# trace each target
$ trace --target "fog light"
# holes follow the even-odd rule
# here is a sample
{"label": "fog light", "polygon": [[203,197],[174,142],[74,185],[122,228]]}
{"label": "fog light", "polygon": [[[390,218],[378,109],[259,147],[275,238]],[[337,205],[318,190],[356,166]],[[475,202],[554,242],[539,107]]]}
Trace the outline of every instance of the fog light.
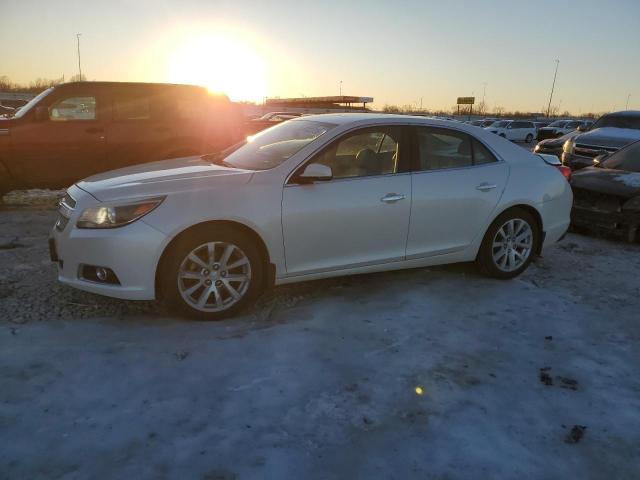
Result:
{"label": "fog light", "polygon": [[120,285],[120,281],[114,272],[110,268],[98,266],[86,265],[80,265],[79,271],[78,275],[80,279],[94,282],[117,285]]}
{"label": "fog light", "polygon": [[98,267],[97,269],[96,267],[96,277],[101,281],[106,281],[108,277],[108,273],[106,269],[102,267]]}

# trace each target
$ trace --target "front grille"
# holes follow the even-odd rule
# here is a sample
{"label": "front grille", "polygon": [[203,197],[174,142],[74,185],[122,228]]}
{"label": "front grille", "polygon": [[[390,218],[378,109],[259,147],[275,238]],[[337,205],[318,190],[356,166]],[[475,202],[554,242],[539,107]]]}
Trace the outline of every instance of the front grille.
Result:
{"label": "front grille", "polygon": [[580,144],[576,144],[574,148],[574,154],[580,156],[586,157],[593,158],[604,153],[610,153],[614,152],[618,150],[617,148],[596,146]]}
{"label": "front grille", "polygon": [[573,189],[575,207],[592,210],[599,212],[617,213],[622,211],[622,205],[626,200],[624,197],[578,188]]}
{"label": "front grille", "polygon": [[76,200],[67,193],[62,199],[59,203],[58,212],[58,217],[55,226],[56,230],[62,232],[65,228],[69,222],[69,220],[77,203],[76,204]]}
{"label": "front grille", "polygon": [[69,219],[61,214],[59,214],[56,222],[55,225],[56,230],[60,231],[61,232],[64,230],[67,225],[69,221]]}
{"label": "front grille", "polygon": [[74,209],[76,205],[76,200],[67,193],[66,193],[64,197],[61,199],[60,203],[64,204],[71,209]]}

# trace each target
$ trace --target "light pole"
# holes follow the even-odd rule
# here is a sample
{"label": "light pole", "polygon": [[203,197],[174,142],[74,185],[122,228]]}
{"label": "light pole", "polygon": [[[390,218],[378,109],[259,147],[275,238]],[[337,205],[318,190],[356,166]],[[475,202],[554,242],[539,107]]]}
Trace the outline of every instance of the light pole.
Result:
{"label": "light pole", "polygon": [[77,39],[77,51],[78,59],[79,77],[79,81],[82,81],[81,59],[80,50],[80,39],[81,33],[77,33],[76,35]]}
{"label": "light pole", "polygon": [[554,90],[557,75],[559,64],[559,59],[556,59],[556,65],[553,82],[551,91],[550,96],[547,113],[547,117],[549,117],[550,110],[552,98]]}
{"label": "light pole", "polygon": [[487,82],[484,82],[483,85],[483,89],[482,108],[482,112],[479,113],[484,114],[485,106],[485,100],[486,92]]}
{"label": "light pole", "polygon": [[628,110],[629,102],[631,94],[629,93],[627,97],[626,106],[625,105],[625,110]]}
{"label": "light pole", "polygon": [[342,96],[342,86],[343,82],[341,79],[339,83],[339,88],[340,96]]}

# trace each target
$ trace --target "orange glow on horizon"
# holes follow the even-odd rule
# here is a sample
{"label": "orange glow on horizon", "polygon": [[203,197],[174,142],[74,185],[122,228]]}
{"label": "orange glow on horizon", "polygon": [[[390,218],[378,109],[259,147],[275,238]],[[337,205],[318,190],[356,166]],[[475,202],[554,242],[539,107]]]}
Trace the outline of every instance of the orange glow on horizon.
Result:
{"label": "orange glow on horizon", "polygon": [[184,32],[176,37],[175,46],[168,54],[168,80],[173,83],[181,83],[205,86],[212,92],[227,94],[232,101],[251,101],[260,102],[266,94],[266,76],[263,56],[259,50],[252,45],[250,37],[237,32],[223,31],[225,32],[208,33],[204,32],[192,33]]}

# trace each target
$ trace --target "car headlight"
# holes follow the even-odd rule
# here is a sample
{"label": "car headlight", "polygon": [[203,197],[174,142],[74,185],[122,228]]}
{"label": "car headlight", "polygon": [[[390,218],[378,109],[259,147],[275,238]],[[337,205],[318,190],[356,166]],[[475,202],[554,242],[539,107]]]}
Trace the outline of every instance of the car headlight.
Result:
{"label": "car headlight", "polygon": [[541,145],[537,144],[536,145],[534,148],[534,152],[538,152],[540,150],[540,146]]}
{"label": "car headlight", "polygon": [[163,201],[165,197],[156,197],[158,198],[147,199],[134,202],[91,207],[84,210],[80,216],[76,224],[78,228],[92,229],[115,228],[129,224],[139,219],[153,210]]}
{"label": "car headlight", "polygon": [[574,152],[574,142],[570,139],[568,139],[563,145],[563,152],[569,154],[573,154]]}

